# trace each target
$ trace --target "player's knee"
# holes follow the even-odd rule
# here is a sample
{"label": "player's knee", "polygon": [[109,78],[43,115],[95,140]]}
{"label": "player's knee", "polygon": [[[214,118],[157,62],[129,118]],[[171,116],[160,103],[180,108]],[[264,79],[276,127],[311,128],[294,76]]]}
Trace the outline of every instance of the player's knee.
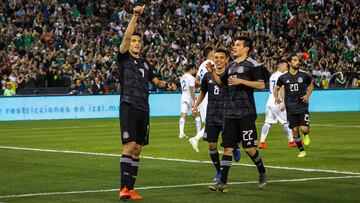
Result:
{"label": "player's knee", "polygon": [[301,126],[300,128],[303,134],[309,134],[310,130],[311,129],[307,126]]}
{"label": "player's knee", "polygon": [[141,145],[137,144],[135,144],[135,146],[133,148],[133,154],[134,158],[139,158],[141,153],[142,148]]}
{"label": "player's knee", "polygon": [[250,156],[254,156],[256,152],[256,148],[254,147],[250,147],[252,148],[245,148],[244,151]]}
{"label": "player's knee", "polygon": [[300,135],[299,136],[299,131],[298,127],[293,127],[295,128],[292,128],[293,137],[299,137]]}
{"label": "player's knee", "polygon": [[224,155],[231,156],[232,156],[233,148],[224,148]]}

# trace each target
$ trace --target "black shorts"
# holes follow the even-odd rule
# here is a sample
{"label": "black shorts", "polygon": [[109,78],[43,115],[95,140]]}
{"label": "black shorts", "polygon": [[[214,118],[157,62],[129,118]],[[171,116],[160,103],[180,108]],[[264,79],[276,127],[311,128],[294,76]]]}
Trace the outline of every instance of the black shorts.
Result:
{"label": "black shorts", "polygon": [[208,142],[218,142],[218,140],[220,133],[222,130],[222,125],[217,126],[207,125],[205,127],[205,131],[203,137],[204,140]]}
{"label": "black shorts", "polygon": [[130,104],[126,103],[122,103],[120,106],[120,125],[121,129],[122,143],[125,144],[129,142],[135,142],[140,145],[148,145],[149,141],[149,113],[148,111],[144,111],[133,108]]}
{"label": "black shorts", "polygon": [[242,143],[243,148],[247,148],[256,147],[257,145],[257,132],[255,123],[256,119],[256,115],[252,115],[254,116],[250,116],[243,118],[239,119],[225,118],[222,137],[223,138],[222,147],[227,148],[237,148],[238,143]]}
{"label": "black shorts", "polygon": [[289,125],[290,130],[291,129],[298,126],[309,126],[310,124],[310,119],[308,111],[307,113],[299,114],[287,114],[287,121]]}

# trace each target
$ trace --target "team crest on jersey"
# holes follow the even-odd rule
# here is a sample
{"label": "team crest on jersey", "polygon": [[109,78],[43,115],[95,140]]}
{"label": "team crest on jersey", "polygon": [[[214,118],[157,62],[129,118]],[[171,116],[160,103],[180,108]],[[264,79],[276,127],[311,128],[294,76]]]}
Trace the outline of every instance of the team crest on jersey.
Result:
{"label": "team crest on jersey", "polygon": [[244,68],[245,67],[241,66],[237,68],[236,72],[241,74],[242,73],[244,72]]}
{"label": "team crest on jersey", "polygon": [[303,82],[303,78],[301,77],[298,78],[298,83],[302,83]]}
{"label": "team crest on jersey", "polygon": [[288,80],[286,80],[286,83],[290,83],[290,81]]}
{"label": "team crest on jersey", "polygon": [[209,84],[213,84],[213,81],[211,80],[209,80]]}
{"label": "team crest on jersey", "polygon": [[146,62],[144,62],[144,66],[146,70],[149,70],[149,67]]}

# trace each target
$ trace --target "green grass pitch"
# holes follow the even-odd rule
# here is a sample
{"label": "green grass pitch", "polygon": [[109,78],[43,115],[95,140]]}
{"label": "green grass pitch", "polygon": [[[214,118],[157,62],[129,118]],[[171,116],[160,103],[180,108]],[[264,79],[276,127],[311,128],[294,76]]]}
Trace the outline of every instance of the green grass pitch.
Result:
{"label": "green grass pitch", "polygon": [[[141,202],[161,203],[182,202],[196,203],[238,202],[360,202],[360,112],[350,112],[348,113],[311,113],[311,144],[307,149],[308,157],[301,159],[296,157],[299,150],[287,147],[287,140],[280,125],[273,125],[267,139],[268,150],[259,150],[268,171],[268,184],[263,191],[257,189],[258,173],[249,158],[241,148],[242,158],[239,164],[235,163],[230,170],[229,181],[229,192],[225,194],[210,191],[206,185],[212,181],[216,171],[210,162],[206,142],[200,141],[200,153],[193,151],[187,139],[178,139],[178,117],[151,117],[150,138],[150,145],[143,149],[138,178],[136,184],[139,194],[146,198]],[[87,119],[83,120],[69,120],[6,122],[0,122],[0,202],[118,202],[119,174],[119,158],[122,148],[119,130],[119,123],[117,119]],[[194,118],[188,117],[186,121],[186,135],[193,136],[195,132]],[[260,132],[264,116],[259,114],[257,121],[258,133]]]}

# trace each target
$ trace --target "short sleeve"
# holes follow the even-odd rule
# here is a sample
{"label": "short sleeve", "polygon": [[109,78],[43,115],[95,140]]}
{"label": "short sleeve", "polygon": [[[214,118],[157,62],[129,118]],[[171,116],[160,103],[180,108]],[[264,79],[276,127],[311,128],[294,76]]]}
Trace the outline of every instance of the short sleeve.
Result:
{"label": "short sleeve", "polygon": [[284,85],[283,80],[283,76],[280,76],[277,81],[276,85],[279,87],[282,87]]}
{"label": "short sleeve", "polygon": [[261,70],[261,66],[256,66],[252,69],[254,70],[251,72],[251,77],[253,81],[264,81],[263,76]]}
{"label": "short sleeve", "polygon": [[306,74],[305,83],[308,85],[310,85],[312,81],[312,79],[310,75],[308,74]]}
{"label": "short sleeve", "polygon": [[192,77],[190,77],[190,82],[189,86],[191,87],[195,87],[195,79],[192,75]]}

